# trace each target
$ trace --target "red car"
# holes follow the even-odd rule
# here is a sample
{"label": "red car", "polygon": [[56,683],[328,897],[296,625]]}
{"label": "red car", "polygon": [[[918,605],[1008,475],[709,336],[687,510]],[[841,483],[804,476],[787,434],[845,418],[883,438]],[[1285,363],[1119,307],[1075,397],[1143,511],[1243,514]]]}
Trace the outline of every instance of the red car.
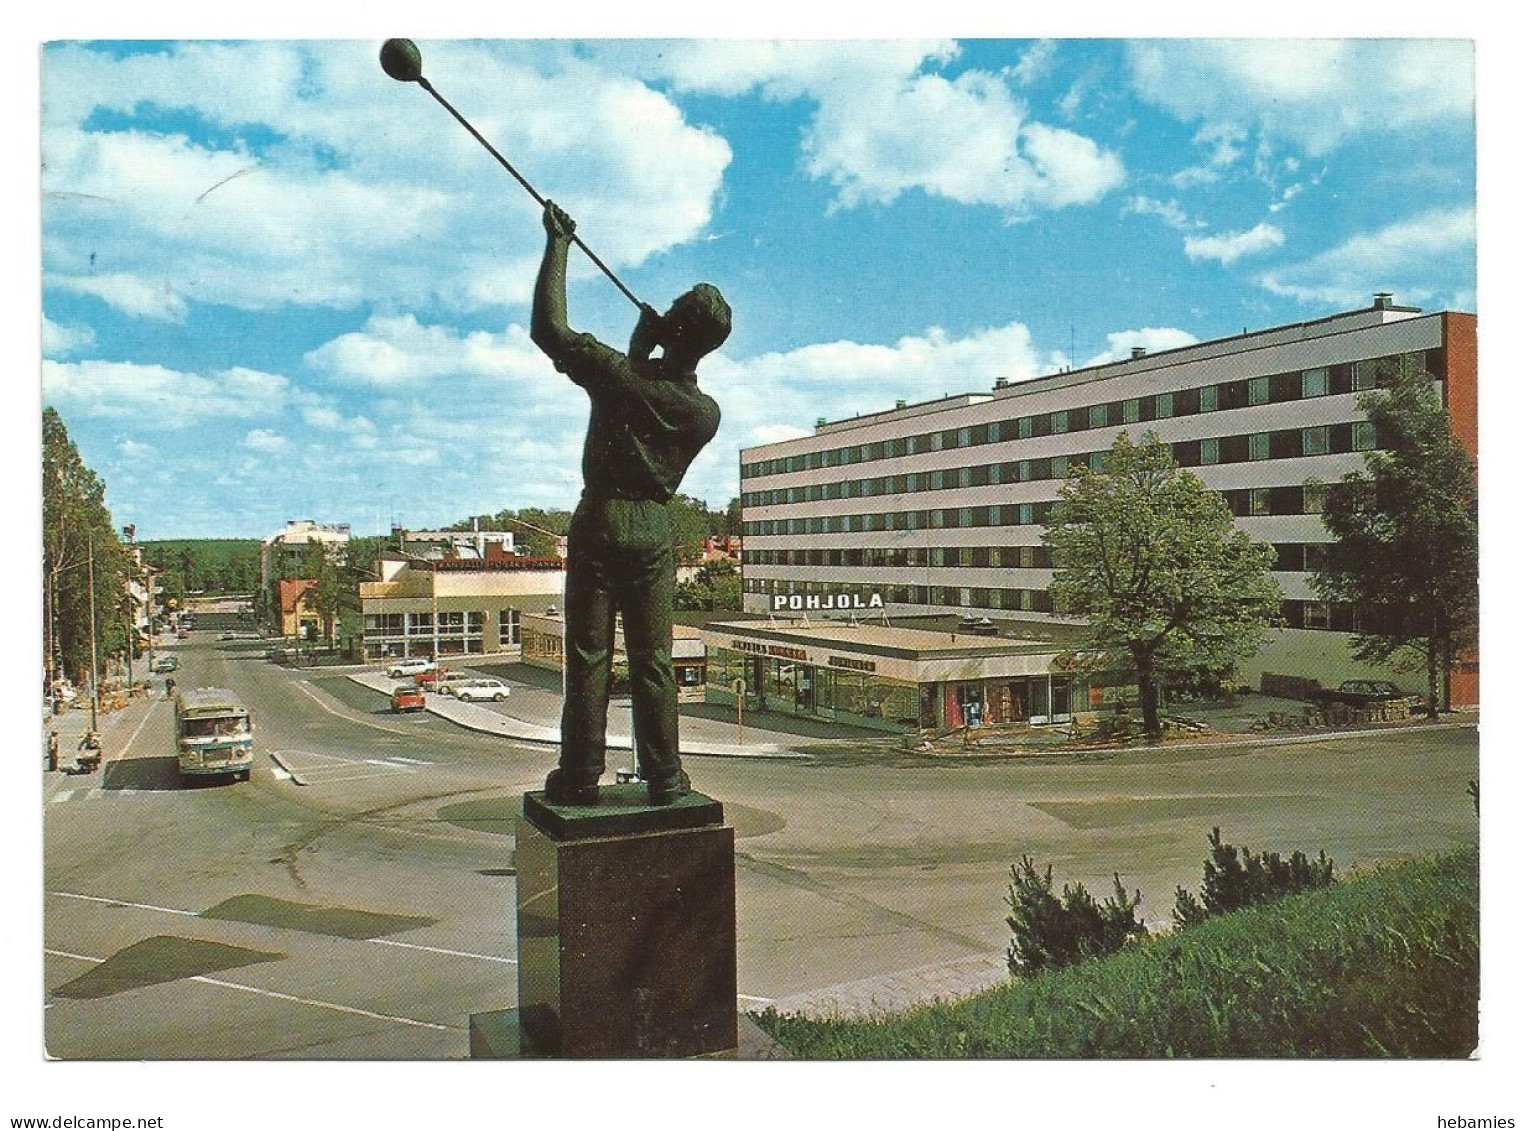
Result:
{"label": "red car", "polygon": [[425,699],[423,691],[415,684],[400,685],[392,691],[390,698],[390,706],[392,711],[398,713],[406,711],[420,711],[425,709]]}

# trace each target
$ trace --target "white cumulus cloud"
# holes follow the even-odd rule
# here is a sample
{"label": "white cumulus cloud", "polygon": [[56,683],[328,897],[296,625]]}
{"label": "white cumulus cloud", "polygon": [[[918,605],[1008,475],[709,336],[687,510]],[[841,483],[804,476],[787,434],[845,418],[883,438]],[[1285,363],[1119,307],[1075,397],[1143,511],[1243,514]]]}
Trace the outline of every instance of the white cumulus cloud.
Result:
{"label": "white cumulus cloud", "polygon": [[285,451],[291,447],[289,440],[282,435],[267,429],[257,429],[250,430],[246,433],[242,442],[245,447],[255,451],[269,453],[277,453]]}
{"label": "white cumulus cloud", "polygon": [[95,344],[95,332],[90,326],[64,325],[44,316],[42,328],[42,349],[45,356],[56,358],[88,349]]}
{"label": "white cumulus cloud", "polygon": [[1199,121],[1214,129],[1254,128],[1315,153],[1325,153],[1356,134],[1402,131],[1416,126],[1466,122],[1474,110],[1474,53],[1471,43],[1462,39],[1399,40],[1374,39],[1152,40],[1129,43],[1127,52],[1133,86],[1140,95],[1186,121]]}
{"label": "white cumulus cloud", "polygon": [[1471,275],[1474,271],[1476,248],[1476,221],[1474,208],[1435,209],[1372,232],[1360,234],[1305,261],[1261,275],[1259,282],[1269,291],[1305,302],[1349,306],[1365,303],[1377,291],[1393,292],[1398,302],[1422,303],[1446,298],[1432,281],[1437,273]]}
{"label": "white cumulus cloud", "polygon": [[1107,349],[1087,360],[1082,367],[1090,367],[1130,358],[1134,348],[1144,348],[1149,354],[1193,345],[1199,340],[1193,335],[1177,328],[1155,328],[1144,328],[1108,333],[1107,338]]}
{"label": "white cumulus cloud", "polygon": [[949,78],[930,69],[955,59],[957,46],[946,42],[881,41],[756,43],[717,41],[651,45],[639,62],[645,73],[670,81],[680,90],[735,96],[753,90],[773,100],[802,98],[814,102],[815,112],[802,141],[805,170],[836,187],[838,207],[891,203],[904,192],[915,190],[961,203],[994,206],[1015,219],[1040,211],[1093,202],[1125,181],[1122,158],[1085,136],[1032,120],[1004,74],[971,69]]}
{"label": "white cumulus cloud", "polygon": [[1255,254],[1283,245],[1285,238],[1284,233],[1278,228],[1266,222],[1262,222],[1251,229],[1205,236],[1186,236],[1184,246],[1187,257],[1194,261],[1213,260],[1228,265],[1247,255]]}
{"label": "white cumulus cloud", "polygon": [[[433,299],[459,310],[526,299],[542,239],[534,203],[507,180],[480,146],[414,87],[387,80],[376,64],[373,42],[182,43],[124,59],[79,43],[49,46],[43,54],[44,268],[46,284],[92,295],[140,318],[181,319],[192,300],[262,311],[290,304],[351,308],[368,301],[416,304]],[[722,137],[687,122],[671,100],[640,82],[580,60],[570,46],[476,42],[424,44],[432,74],[459,76],[453,96],[482,134],[541,179],[541,187],[579,217],[579,232],[611,266],[630,265],[701,235],[713,212],[731,150]],[[166,113],[198,125],[193,137],[162,126]]]}
{"label": "white cumulus cloud", "polygon": [[207,374],[180,371],[157,365],[93,360],[76,362],[44,361],[42,369],[44,402],[84,416],[134,418],[159,429],[181,429],[228,417],[246,418],[279,412],[283,406],[289,382],[282,376],[240,367]]}
{"label": "white cumulus cloud", "polygon": [[542,381],[555,377],[551,364],[517,324],[500,334],[478,331],[463,333],[449,326],[422,324],[412,315],[373,315],[361,330],[345,334],[308,353],[304,359],[314,368],[345,384],[397,387],[461,376],[504,378],[520,375]]}

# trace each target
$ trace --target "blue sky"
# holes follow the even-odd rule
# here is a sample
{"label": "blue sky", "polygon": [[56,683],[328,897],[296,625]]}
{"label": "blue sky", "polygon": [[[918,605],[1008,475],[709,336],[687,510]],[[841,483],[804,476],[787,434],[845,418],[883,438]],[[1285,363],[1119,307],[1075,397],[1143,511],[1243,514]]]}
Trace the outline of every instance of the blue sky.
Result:
{"label": "blue sky", "polygon": [[[737,449],[806,433],[815,422],[1123,356],[1136,344],[1160,348],[1363,306],[1381,289],[1424,309],[1476,309],[1473,53],[1467,40],[894,40],[870,41],[421,41],[426,76],[538,187],[577,217],[580,234],[639,296],[659,307],[699,279],[718,284],[736,310],[733,338],[699,370],[725,421],[682,488],[720,508],[737,492]],[[57,407],[87,462],[106,479],[113,516],[145,537],[265,536],[293,517],[352,523],[358,533],[441,523],[506,507],[574,505],[586,401],[528,342],[528,298],[543,239],[534,203],[422,89],[390,81],[377,66],[378,40],[52,44],[42,52],[43,403]],[[627,300],[574,252],[571,323],[622,346],[634,317]]]}

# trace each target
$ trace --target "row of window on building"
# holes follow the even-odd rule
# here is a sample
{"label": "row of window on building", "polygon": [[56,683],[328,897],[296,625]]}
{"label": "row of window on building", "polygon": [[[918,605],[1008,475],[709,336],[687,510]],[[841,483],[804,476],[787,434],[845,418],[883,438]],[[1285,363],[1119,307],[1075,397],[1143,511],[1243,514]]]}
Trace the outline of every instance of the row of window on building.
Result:
{"label": "row of window on building", "polygon": [[[1038,502],[781,519],[754,520],[743,524],[747,536],[772,536],[1028,526],[1046,524],[1057,501]],[[1338,485],[1309,483],[1301,486],[1267,487],[1229,490],[1220,492],[1234,517],[1323,513],[1329,491],[1338,489]],[[743,562],[759,564],[754,555],[763,551],[747,550],[743,552]]]}
{"label": "row of window on building", "polygon": [[[904,474],[743,493],[743,505],[751,507],[869,497],[1064,479],[1073,467],[1102,470],[1109,448],[1089,452]],[[1377,440],[1374,426],[1369,420],[1175,442],[1169,446],[1178,466],[1189,467],[1274,460],[1372,450]]]}
{"label": "row of window on building", "polygon": [[742,479],[849,465],[930,452],[1146,422],[1163,419],[1361,391],[1377,387],[1386,371],[1443,373],[1442,349],[1393,355],[1318,368],[1233,381],[980,424],[764,460],[741,466]]}
{"label": "row of window on building", "polygon": [[[971,547],[871,548],[746,551],[745,562],[751,565],[780,566],[898,568],[961,568],[1052,569],[1052,554],[1049,546],[1029,546]],[[1300,572],[1321,569],[1326,559],[1327,543],[1272,543],[1276,556],[1274,571]]]}
{"label": "row of window on building", "polygon": [[[431,612],[405,612],[366,614],[362,620],[367,652],[379,654],[389,649],[396,653],[399,645],[406,654],[429,654],[437,634],[441,652],[479,653],[483,651],[487,632],[488,615],[481,611],[440,611],[436,616]],[[496,617],[497,649],[519,646],[520,614],[518,609],[503,608]]]}

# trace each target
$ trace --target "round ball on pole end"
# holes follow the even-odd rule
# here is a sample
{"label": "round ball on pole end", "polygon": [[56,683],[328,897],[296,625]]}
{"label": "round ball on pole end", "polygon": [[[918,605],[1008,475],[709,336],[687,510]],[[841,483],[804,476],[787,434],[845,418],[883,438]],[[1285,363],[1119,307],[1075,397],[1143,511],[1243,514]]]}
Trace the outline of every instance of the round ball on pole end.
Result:
{"label": "round ball on pole end", "polygon": [[415,82],[422,77],[422,66],[421,53],[415,44],[409,39],[387,39],[380,50],[380,63],[386,74],[400,82]]}

